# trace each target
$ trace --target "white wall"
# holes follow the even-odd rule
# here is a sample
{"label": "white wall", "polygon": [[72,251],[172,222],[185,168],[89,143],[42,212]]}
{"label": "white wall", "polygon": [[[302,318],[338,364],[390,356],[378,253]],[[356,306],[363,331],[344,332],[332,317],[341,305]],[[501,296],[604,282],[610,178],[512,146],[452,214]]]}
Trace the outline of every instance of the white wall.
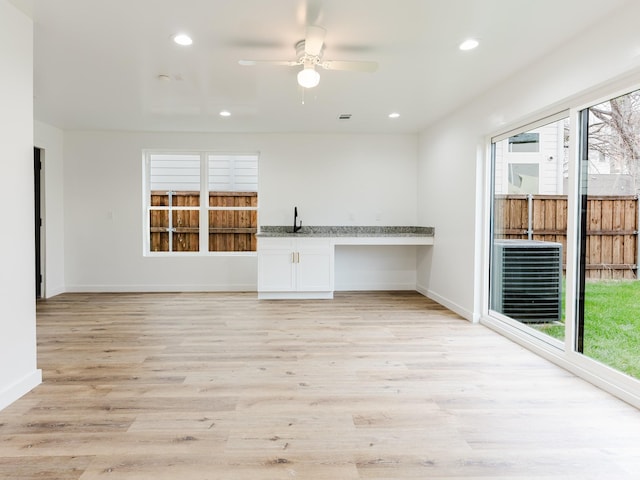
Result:
{"label": "white wall", "polygon": [[[257,281],[257,264],[255,256],[168,257],[142,257],[142,149],[208,149],[218,151],[259,152],[259,224],[264,225],[288,225],[293,223],[293,207],[297,206],[304,225],[414,225],[417,218],[417,186],[415,175],[417,164],[417,135],[336,135],[134,133],[67,131],[64,137],[65,284],[68,291],[238,290],[255,291]],[[400,288],[408,282],[415,286],[415,248],[400,248],[391,254],[401,257],[400,267],[393,266],[376,251],[366,249],[340,263],[342,270],[336,271],[336,283],[342,289],[380,285],[383,278],[393,279],[384,284],[385,288]],[[406,270],[388,276],[389,268]]]}
{"label": "white wall", "polygon": [[64,267],[64,220],[63,157],[63,131],[41,122],[35,122],[34,129],[34,138],[35,146],[43,150],[42,159],[43,169],[41,174],[42,180],[42,196],[43,242],[42,259],[43,281],[43,297],[48,298],[64,292],[65,288]]}
{"label": "white wall", "polygon": [[416,252],[417,246],[368,246],[336,245],[335,250],[335,260],[334,279],[336,291],[381,290],[416,290]]}
{"label": "white wall", "polygon": [[479,319],[481,304],[480,294],[482,238],[482,177],[487,135],[496,134],[567,107],[569,100],[611,81],[615,76],[628,75],[640,82],[640,75],[632,73],[640,64],[640,31],[637,27],[637,20],[640,16],[640,2],[629,2],[624,7],[599,21],[597,29],[592,29],[550,53],[539,61],[429,128],[421,136],[419,143],[419,202],[418,220],[420,224],[435,226],[435,244],[432,253],[424,250],[419,253],[418,285],[420,290],[469,319]]}
{"label": "white wall", "polygon": [[417,281],[419,291],[470,320],[473,315],[474,286],[473,281],[475,254],[475,214],[476,150],[479,139],[475,131],[477,127],[473,119],[463,116],[444,121],[421,136],[420,142],[421,148],[418,172],[419,186],[418,202],[419,206],[418,222],[435,228],[434,246],[429,249],[419,249]]}
{"label": "white wall", "polygon": [[34,243],[33,162],[33,95],[32,72],[33,25],[30,19],[5,0],[0,0],[0,71],[4,72],[0,77],[0,169],[2,173],[2,187],[0,191],[0,203],[3,207],[2,231],[0,241],[0,410],[41,382],[41,373],[36,367]]}

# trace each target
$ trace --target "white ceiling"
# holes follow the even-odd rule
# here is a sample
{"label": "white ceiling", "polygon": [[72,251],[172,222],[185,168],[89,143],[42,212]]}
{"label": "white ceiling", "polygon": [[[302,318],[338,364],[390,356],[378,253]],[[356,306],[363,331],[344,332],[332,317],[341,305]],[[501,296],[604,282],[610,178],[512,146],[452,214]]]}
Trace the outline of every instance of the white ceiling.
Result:
{"label": "white ceiling", "polygon": [[[32,0],[35,35],[35,119],[66,129],[92,129],[158,131],[281,132],[363,132],[386,133],[416,132],[596,23],[627,0]],[[305,36],[305,24],[317,24],[327,29],[324,59],[378,61],[379,69],[373,73],[320,70],[320,86],[303,92],[296,82],[297,68],[277,66],[240,66],[238,59],[295,59],[294,44]],[[174,45],[170,38],[177,32],[186,32],[195,40],[191,48]],[[459,51],[458,44],[469,36],[480,39],[480,47],[470,52]],[[218,113],[225,108],[233,115],[223,119]],[[387,115],[396,110],[402,116],[392,121]],[[342,113],[353,114],[350,120],[337,120]],[[158,75],[170,75],[170,81],[158,80]]]}

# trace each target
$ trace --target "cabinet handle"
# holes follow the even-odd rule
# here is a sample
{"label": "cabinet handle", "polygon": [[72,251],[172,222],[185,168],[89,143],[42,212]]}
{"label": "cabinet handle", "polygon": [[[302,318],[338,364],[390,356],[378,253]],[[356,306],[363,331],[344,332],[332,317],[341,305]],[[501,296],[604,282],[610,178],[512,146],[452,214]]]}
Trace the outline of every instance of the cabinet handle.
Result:
{"label": "cabinet handle", "polygon": [[296,263],[296,261],[295,252],[292,252],[292,255],[291,259],[292,263]]}
{"label": "cabinet handle", "polygon": [[296,253],[297,259],[297,263],[300,263],[300,253],[298,252]]}

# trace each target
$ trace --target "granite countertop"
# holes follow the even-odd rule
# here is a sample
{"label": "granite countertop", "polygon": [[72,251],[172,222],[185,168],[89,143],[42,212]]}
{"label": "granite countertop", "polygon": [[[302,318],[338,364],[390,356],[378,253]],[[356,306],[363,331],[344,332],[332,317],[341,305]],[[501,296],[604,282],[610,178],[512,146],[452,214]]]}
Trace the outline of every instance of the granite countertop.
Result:
{"label": "granite countertop", "polygon": [[434,236],[434,227],[406,226],[304,226],[294,234],[292,226],[261,226],[256,236],[259,237],[290,237],[294,236],[309,237],[430,237]]}

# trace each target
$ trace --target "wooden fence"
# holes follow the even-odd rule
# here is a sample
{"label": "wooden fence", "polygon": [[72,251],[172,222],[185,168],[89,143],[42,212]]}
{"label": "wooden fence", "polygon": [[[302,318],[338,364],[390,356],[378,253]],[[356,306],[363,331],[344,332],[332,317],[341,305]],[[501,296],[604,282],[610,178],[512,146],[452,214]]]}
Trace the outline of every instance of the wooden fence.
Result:
{"label": "wooden fence", "polygon": [[[587,204],[586,277],[590,279],[631,279],[638,278],[638,197],[632,196],[588,196]],[[496,238],[517,239],[528,239],[556,242],[563,244],[563,268],[566,268],[567,222],[567,196],[534,195],[530,198],[526,195],[496,195],[494,206],[494,234]]]}
{"label": "wooden fence", "polygon": [[[191,191],[165,192],[152,191],[151,196],[151,207],[165,207],[161,209],[150,209],[150,250],[160,252],[174,251],[193,252],[199,251],[200,223],[200,193]],[[245,251],[255,251],[257,246],[255,235],[257,231],[257,192],[211,192],[209,196],[209,216],[208,251],[240,252]],[[253,208],[245,210],[233,209],[238,207]]]}

